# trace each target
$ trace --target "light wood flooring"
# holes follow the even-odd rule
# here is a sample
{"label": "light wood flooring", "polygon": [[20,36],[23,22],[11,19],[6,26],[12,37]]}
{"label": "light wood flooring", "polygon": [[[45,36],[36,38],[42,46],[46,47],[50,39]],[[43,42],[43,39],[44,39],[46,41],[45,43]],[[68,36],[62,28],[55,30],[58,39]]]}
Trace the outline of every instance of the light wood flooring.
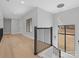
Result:
{"label": "light wood flooring", "polygon": [[20,35],[4,35],[2,40],[0,44],[0,58],[38,58],[38,56],[34,55],[33,52],[33,40],[29,38],[19,34]]}

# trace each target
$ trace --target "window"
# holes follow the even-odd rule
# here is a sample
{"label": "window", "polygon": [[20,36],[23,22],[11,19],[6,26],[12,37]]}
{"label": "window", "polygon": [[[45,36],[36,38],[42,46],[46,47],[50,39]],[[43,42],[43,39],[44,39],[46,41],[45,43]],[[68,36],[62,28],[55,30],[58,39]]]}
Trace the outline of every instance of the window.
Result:
{"label": "window", "polygon": [[32,32],[32,18],[28,19],[26,21],[26,32]]}
{"label": "window", "polygon": [[58,36],[59,42],[59,47],[61,50],[71,54],[74,55],[75,51],[74,43],[75,33],[75,25],[61,25],[57,26],[59,27],[58,33],[59,37]]}

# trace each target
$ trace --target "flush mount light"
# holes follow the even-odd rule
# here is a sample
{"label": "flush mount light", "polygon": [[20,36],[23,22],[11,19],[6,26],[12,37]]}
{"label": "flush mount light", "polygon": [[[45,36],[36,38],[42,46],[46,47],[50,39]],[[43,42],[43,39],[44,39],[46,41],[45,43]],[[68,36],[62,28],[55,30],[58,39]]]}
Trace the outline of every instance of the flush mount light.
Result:
{"label": "flush mount light", "polygon": [[6,0],[8,2],[11,0]]}
{"label": "flush mount light", "polygon": [[65,6],[63,5],[65,4],[61,3],[57,5],[57,8],[61,8]]}
{"label": "flush mount light", "polygon": [[25,3],[24,0],[21,0],[21,4],[24,4]]}

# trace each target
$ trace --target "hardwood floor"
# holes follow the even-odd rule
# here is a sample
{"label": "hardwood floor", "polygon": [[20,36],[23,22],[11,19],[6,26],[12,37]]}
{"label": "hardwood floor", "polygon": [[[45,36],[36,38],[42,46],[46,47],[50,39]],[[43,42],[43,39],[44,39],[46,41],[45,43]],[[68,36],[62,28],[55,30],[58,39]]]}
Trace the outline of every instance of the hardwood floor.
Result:
{"label": "hardwood floor", "polygon": [[4,35],[2,40],[0,44],[0,57],[3,58],[38,58],[38,56],[35,56],[33,53],[33,40],[29,38],[22,35]]}

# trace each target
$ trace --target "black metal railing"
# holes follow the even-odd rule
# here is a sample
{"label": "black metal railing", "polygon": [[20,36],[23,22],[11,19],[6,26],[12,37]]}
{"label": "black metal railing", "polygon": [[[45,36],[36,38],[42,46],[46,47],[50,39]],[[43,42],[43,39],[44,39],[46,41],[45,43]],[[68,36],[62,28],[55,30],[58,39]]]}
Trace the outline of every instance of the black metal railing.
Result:
{"label": "black metal railing", "polygon": [[[52,37],[53,37],[53,34],[52,33],[53,33],[53,28],[51,27],[46,28],[46,27],[44,28],[44,27],[34,27],[34,55],[36,55],[42,51],[50,47],[50,46],[53,46],[53,49],[52,50],[54,51],[52,53],[58,56],[58,57],[61,58],[61,50],[57,48],[53,45],[52,40],[54,39]],[[49,43],[45,41],[45,38],[44,41],[42,41],[43,39],[42,40],[39,38],[40,37],[42,36],[43,37],[44,36],[44,38],[46,37],[49,36],[48,41],[49,41]],[[43,35],[43,32],[46,30],[45,34]],[[46,33],[47,31],[48,33]],[[46,35],[45,37],[44,35]],[[41,34],[38,34],[41,33]],[[48,34],[48,33],[50,33]]]}
{"label": "black metal railing", "polygon": [[3,28],[0,28],[0,42],[1,42],[3,35]]}
{"label": "black metal railing", "polygon": [[[49,28],[44,28],[44,27],[34,27],[34,54],[36,55],[38,53],[46,49],[49,47],[52,46],[52,27],[49,27]],[[43,39],[43,38],[46,38],[42,36],[46,36],[46,37],[49,36],[48,41],[51,41],[48,43],[48,42],[47,43],[45,39]],[[42,39],[37,37],[43,37]],[[48,34],[44,34],[45,33],[48,32]],[[46,30],[46,32],[44,32]],[[43,32],[42,31],[43,31]],[[43,32],[44,32],[44,33]],[[44,35],[43,34],[44,34]]]}

